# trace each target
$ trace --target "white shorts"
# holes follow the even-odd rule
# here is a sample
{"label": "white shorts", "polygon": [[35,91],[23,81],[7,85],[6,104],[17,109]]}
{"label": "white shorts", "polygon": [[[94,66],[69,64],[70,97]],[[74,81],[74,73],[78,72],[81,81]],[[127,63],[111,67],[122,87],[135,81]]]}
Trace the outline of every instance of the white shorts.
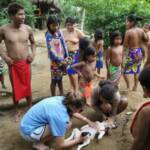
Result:
{"label": "white shorts", "polygon": [[20,133],[23,138],[27,141],[33,141],[31,142],[40,141],[45,130],[46,126],[41,126],[43,127],[39,127],[33,130],[30,135],[27,135],[20,130]]}

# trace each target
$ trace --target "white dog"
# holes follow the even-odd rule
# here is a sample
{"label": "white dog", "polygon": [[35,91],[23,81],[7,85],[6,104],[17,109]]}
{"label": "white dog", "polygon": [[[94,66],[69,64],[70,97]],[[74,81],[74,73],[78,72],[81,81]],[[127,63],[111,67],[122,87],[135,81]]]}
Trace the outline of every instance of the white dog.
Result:
{"label": "white dog", "polygon": [[77,150],[79,150],[85,146],[89,144],[90,144],[91,140],[95,138],[95,136],[98,140],[102,139],[102,138],[105,134],[109,127],[107,122],[103,121],[105,122],[101,122],[97,121],[95,123],[97,124],[98,128],[99,129],[95,129],[91,127],[88,125],[86,125],[82,127],[81,127],[80,131],[78,128],[73,129],[72,133],[69,138],[65,139],[68,141],[74,139],[80,134],[83,136],[84,136],[88,137],[84,139],[86,140],[83,142],[84,143],[78,144]]}

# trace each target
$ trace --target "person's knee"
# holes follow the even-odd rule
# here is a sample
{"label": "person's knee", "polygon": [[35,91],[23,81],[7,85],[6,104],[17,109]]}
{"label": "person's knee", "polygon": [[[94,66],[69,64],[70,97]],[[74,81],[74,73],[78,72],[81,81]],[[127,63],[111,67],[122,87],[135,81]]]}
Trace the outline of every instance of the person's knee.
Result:
{"label": "person's knee", "polygon": [[111,104],[107,103],[106,104],[102,104],[101,109],[103,113],[110,113],[112,111],[112,107]]}
{"label": "person's knee", "polygon": [[122,99],[120,103],[120,106],[118,107],[121,107],[117,109],[119,110],[118,113],[119,113],[123,112],[127,107],[128,106],[128,102],[126,97],[122,98]]}

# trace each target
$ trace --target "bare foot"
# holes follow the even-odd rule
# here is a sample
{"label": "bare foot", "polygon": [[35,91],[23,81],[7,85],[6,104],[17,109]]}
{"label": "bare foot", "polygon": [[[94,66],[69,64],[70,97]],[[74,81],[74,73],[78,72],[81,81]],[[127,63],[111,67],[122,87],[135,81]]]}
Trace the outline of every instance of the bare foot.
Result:
{"label": "bare foot", "polygon": [[33,147],[34,150],[50,150],[49,147],[41,143],[34,143],[32,147]]}
{"label": "bare foot", "polygon": [[20,117],[21,113],[20,111],[17,111],[15,115],[15,122],[19,122]]}

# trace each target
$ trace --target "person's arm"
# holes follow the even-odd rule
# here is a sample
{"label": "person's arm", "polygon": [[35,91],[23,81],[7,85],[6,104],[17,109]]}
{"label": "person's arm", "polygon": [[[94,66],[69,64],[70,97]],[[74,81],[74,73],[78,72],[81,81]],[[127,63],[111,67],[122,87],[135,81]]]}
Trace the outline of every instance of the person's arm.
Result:
{"label": "person's arm", "polygon": [[56,144],[56,148],[54,149],[58,150],[62,150],[66,148],[70,147],[79,143],[83,141],[84,139],[85,138],[81,136],[81,133],[77,138],[67,141],[63,138],[65,137],[57,137],[55,138]]}
{"label": "person's arm", "polygon": [[29,62],[32,62],[34,59],[36,52],[36,46],[34,37],[32,29],[29,27],[29,40],[31,44],[31,48],[32,54],[30,54],[27,58]]}
{"label": "person's arm", "polygon": [[91,127],[96,128],[97,128],[96,124],[92,121],[91,120],[84,116],[79,113],[74,113],[73,116],[78,119],[90,125]]}
{"label": "person's arm", "polygon": [[134,140],[132,146],[130,150],[144,150],[145,148],[145,146],[144,148],[145,144],[149,142],[149,137],[150,137],[149,135],[150,131],[149,124],[150,126],[150,121],[149,114],[150,116],[150,111],[149,107],[145,107],[145,109],[144,107],[142,111],[141,109],[140,115],[139,113],[138,119],[136,123],[138,126],[136,134],[134,138]]}
{"label": "person's arm", "polygon": [[145,66],[150,65],[150,42],[148,42],[147,55],[147,59],[144,65],[144,67],[147,67]]}
{"label": "person's arm", "polygon": [[[0,49],[0,55],[4,60],[7,64],[13,64],[13,59],[10,58],[6,52],[6,51],[3,50],[1,46]],[[0,27],[0,44],[4,39],[4,33],[2,32],[4,32],[2,27]]]}
{"label": "person's arm", "polygon": [[76,32],[77,30],[78,38],[80,39],[84,37],[85,37],[85,35],[82,31],[77,29]]}
{"label": "person's arm", "polygon": [[80,74],[80,70],[82,66],[83,67],[85,63],[86,62],[81,61],[81,62],[71,65],[71,69],[72,68],[79,74]]}
{"label": "person's arm", "polygon": [[107,79],[109,76],[109,68],[108,70],[110,61],[111,53],[111,48],[108,48],[108,49],[106,53],[106,60],[105,60],[107,72]]}
{"label": "person's arm", "polygon": [[121,67],[123,70],[125,65],[124,64],[124,59],[125,55],[124,51],[124,47],[122,45],[122,62]]}
{"label": "person's arm", "polygon": [[124,49],[127,49],[129,47],[130,35],[129,31],[128,30],[125,34],[124,40],[123,43]]}

